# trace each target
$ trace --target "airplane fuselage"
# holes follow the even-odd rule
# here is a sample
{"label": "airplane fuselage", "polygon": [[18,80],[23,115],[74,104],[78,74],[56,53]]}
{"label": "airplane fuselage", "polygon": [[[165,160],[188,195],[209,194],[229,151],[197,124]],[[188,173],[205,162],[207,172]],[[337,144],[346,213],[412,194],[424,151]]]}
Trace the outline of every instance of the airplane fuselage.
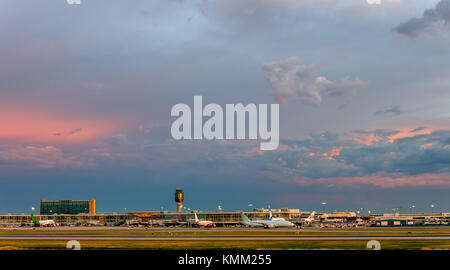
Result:
{"label": "airplane fuselage", "polygon": [[241,214],[243,218],[242,224],[243,224],[250,227],[263,227],[268,228],[287,227],[294,227],[295,225],[293,223],[282,218],[272,218],[269,220],[249,220],[242,212]]}

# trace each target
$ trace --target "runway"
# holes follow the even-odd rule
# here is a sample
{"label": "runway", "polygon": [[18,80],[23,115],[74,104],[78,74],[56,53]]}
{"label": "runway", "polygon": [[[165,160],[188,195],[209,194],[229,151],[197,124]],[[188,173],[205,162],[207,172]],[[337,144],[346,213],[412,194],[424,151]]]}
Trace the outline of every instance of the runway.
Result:
{"label": "runway", "polygon": [[450,240],[450,236],[435,235],[417,236],[392,236],[388,235],[358,236],[279,236],[77,236],[0,236],[0,240],[59,240],[64,241],[68,240],[103,241],[332,241],[355,240],[436,240]]}

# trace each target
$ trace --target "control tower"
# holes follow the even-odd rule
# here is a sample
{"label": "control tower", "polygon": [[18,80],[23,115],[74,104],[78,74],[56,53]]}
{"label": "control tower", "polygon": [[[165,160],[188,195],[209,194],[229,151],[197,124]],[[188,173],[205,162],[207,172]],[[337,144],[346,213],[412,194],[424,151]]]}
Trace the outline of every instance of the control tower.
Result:
{"label": "control tower", "polygon": [[182,212],[182,203],[184,199],[184,195],[182,190],[183,189],[180,188],[176,189],[175,196],[175,201],[177,204],[177,212]]}

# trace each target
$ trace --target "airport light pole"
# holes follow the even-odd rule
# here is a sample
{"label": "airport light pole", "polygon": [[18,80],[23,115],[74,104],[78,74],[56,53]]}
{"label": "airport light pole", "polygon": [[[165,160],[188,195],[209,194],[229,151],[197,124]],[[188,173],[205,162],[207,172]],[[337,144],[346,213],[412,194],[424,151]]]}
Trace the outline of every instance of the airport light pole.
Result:
{"label": "airport light pole", "polygon": [[327,204],[327,202],[323,202],[321,203],[323,207],[323,212],[322,210],[323,214],[325,211],[325,207]]}

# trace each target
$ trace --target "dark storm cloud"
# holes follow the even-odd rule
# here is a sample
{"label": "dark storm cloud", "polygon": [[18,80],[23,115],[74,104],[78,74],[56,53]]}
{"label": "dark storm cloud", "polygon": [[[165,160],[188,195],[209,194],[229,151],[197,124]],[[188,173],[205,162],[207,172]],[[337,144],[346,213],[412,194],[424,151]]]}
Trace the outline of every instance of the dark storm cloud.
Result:
{"label": "dark storm cloud", "polygon": [[441,0],[436,6],[435,8],[425,10],[422,17],[418,18],[413,18],[406,22],[402,23],[393,29],[397,32],[411,37],[417,37],[424,32],[433,30],[434,27],[439,24],[444,24],[446,27],[450,20],[450,0]]}
{"label": "dark storm cloud", "polygon": [[[437,132],[427,135],[418,135],[413,137],[397,139],[393,142],[381,141],[373,145],[352,148],[348,149],[344,148],[341,153],[338,159],[349,165],[357,166],[359,175],[386,174],[416,175],[430,173],[447,173],[450,169],[450,148],[443,146],[436,137]],[[446,130],[447,137],[450,132]]]}
{"label": "dark storm cloud", "polygon": [[376,130],[364,132],[364,134],[373,134],[379,138],[371,145],[361,144],[338,135],[329,133],[313,136],[309,139],[297,141],[282,141],[281,143],[290,147],[281,151],[264,153],[267,162],[271,164],[272,173],[276,167],[279,172],[292,177],[306,177],[312,179],[344,177],[367,177],[379,175],[394,177],[405,176],[416,176],[424,174],[441,174],[450,172],[450,149],[448,145],[450,141],[450,130],[440,130],[430,133],[392,140],[392,136],[399,134],[397,130]]}
{"label": "dark storm cloud", "polygon": [[[187,173],[198,175],[200,167],[201,175],[207,175],[220,171],[225,172],[229,175],[250,174],[257,172],[267,172],[288,177],[300,176],[312,179],[344,177],[365,177],[379,175],[395,177],[402,176],[415,176],[425,174],[441,174],[450,172],[450,130],[438,130],[427,134],[413,135],[393,140],[393,136],[400,135],[398,130],[379,129],[372,131],[359,131],[355,133],[367,136],[374,136],[378,138],[370,144],[361,144],[350,135],[328,132],[313,135],[309,138],[301,140],[282,140],[279,151],[259,151],[258,144],[252,141],[244,142],[233,142],[221,141],[201,142],[162,140],[163,144],[159,147],[157,143],[150,147],[142,147],[150,141],[145,142],[151,135],[147,133],[130,135],[128,140],[121,140],[121,148],[100,147],[96,153],[97,164],[110,164],[115,159],[120,160],[120,164],[129,164],[129,166],[143,166],[156,171],[176,169]],[[107,156],[108,162],[100,161]],[[124,135],[116,136],[123,138]]]}
{"label": "dark storm cloud", "polygon": [[444,130],[440,130],[433,133],[435,135],[434,140],[440,144],[447,148],[450,146],[450,133]]}

